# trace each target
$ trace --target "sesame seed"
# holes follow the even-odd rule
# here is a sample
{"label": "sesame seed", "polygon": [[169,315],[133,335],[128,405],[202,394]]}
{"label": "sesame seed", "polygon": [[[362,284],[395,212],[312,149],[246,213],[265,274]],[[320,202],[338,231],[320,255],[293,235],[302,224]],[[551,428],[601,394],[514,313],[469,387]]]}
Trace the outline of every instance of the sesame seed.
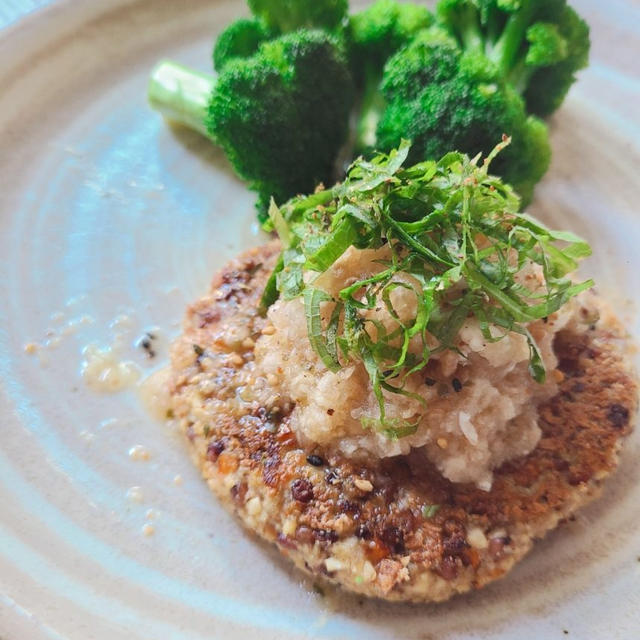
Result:
{"label": "sesame seed", "polygon": [[257,515],[261,510],[261,500],[257,497],[252,497],[246,504],[246,508],[247,512],[251,515]]}
{"label": "sesame seed", "polygon": [[367,560],[364,564],[362,570],[362,575],[363,579],[367,582],[372,582],[376,579],[377,575],[374,567],[372,563]]}
{"label": "sesame seed", "polygon": [[282,528],[282,533],[287,536],[292,536],[295,534],[297,527],[297,523],[294,517],[288,517],[284,522]]}
{"label": "sesame seed", "polygon": [[477,549],[486,549],[488,546],[488,541],[484,533],[481,529],[476,527],[471,529],[467,534],[467,540],[469,544],[473,547]]}
{"label": "sesame seed", "polygon": [[229,356],[229,360],[232,365],[239,367],[243,365],[244,364],[244,360],[240,354],[234,353]]}
{"label": "sesame seed", "polygon": [[354,481],[355,486],[360,490],[368,493],[372,491],[374,487],[370,481],[360,478],[355,478]]}
{"label": "sesame seed", "polygon": [[344,568],[344,564],[340,561],[332,557],[330,557],[325,560],[325,564],[327,571],[332,572],[340,570]]}

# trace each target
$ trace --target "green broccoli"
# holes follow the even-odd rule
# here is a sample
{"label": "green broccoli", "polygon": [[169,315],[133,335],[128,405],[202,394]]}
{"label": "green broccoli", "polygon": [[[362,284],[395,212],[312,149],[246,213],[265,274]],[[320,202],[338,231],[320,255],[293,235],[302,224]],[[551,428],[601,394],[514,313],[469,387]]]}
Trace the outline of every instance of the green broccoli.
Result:
{"label": "green broccoli", "polygon": [[[504,133],[514,141],[493,168],[516,187],[525,202],[530,201],[534,186],[549,167],[550,153],[547,128],[536,116],[546,116],[560,105],[575,78],[575,72],[587,64],[589,48],[589,28],[564,0],[439,0],[436,10],[441,26],[425,6],[391,0],[380,0],[365,10],[347,17],[347,0],[247,0],[254,17],[233,22],[217,39],[213,56],[219,79],[169,63],[159,65],[152,76],[149,93],[151,104],[167,116],[207,135],[223,148],[235,170],[258,194],[262,220],[271,196],[281,201],[336,177],[334,171],[354,147],[355,153],[369,155],[373,150],[390,151],[404,138],[412,138],[411,161],[436,158],[452,148],[470,154],[487,152]],[[350,115],[357,126],[350,132]],[[356,94],[359,106],[351,112]]]}
{"label": "green broccoli", "polygon": [[367,74],[380,74],[387,59],[397,50],[408,43],[417,32],[432,25],[435,19],[426,7],[414,4],[402,4],[394,0],[379,0],[374,4],[360,12],[350,16],[346,28],[346,38],[355,78],[361,83],[366,81]]}
{"label": "green broccoli", "polygon": [[219,73],[228,62],[237,58],[247,58],[255,55],[260,45],[267,40],[304,28],[312,29],[337,30],[345,17],[348,6],[348,0],[270,0],[247,0],[254,17],[247,19],[238,19],[225,28],[216,40],[213,55],[214,67]]}
{"label": "green broccoli", "polygon": [[217,79],[213,76],[190,70],[170,62],[161,63],[152,74],[149,86],[149,100],[152,106],[169,118],[204,133],[222,147],[235,170],[259,195],[258,206],[263,218],[270,197],[282,202],[297,194],[311,191],[321,182],[333,182],[336,159],[347,135],[354,94],[353,84],[346,59],[336,39],[324,31],[300,30],[262,43],[254,56],[227,61]]}
{"label": "green broccoli", "polygon": [[240,19],[231,23],[217,38],[213,53],[214,69],[220,73],[225,65],[232,60],[251,57],[256,54],[261,44],[275,35],[267,27],[260,19]]}
{"label": "green broccoli", "polygon": [[482,52],[497,65],[500,72],[524,97],[528,111],[542,117],[547,116],[560,106],[573,82],[577,71],[587,66],[590,46],[589,27],[564,0],[440,0],[437,10],[439,18],[465,50]]}
{"label": "green broccoli", "polygon": [[503,134],[511,135],[514,141],[493,165],[494,171],[512,184],[526,202],[530,201],[534,186],[546,171],[550,161],[550,148],[546,126],[534,116],[527,116],[523,99],[503,77],[498,67],[480,53],[461,50],[453,39],[437,27],[420,32],[406,47],[392,56],[386,64],[381,88],[386,104],[377,128],[377,148],[387,151],[398,146],[404,137],[413,141],[410,162],[436,158],[453,149],[472,155],[490,150]]}
{"label": "green broccoli", "polygon": [[359,115],[355,140],[355,153],[363,153],[374,146],[376,141],[376,128],[380,111],[385,107],[379,90],[384,64],[391,55],[409,42],[417,32],[433,24],[435,18],[426,7],[414,4],[401,4],[393,0],[380,0],[361,12],[350,16],[344,33],[353,75],[360,92]]}
{"label": "green broccoli", "polygon": [[262,20],[274,31],[278,33],[286,33],[301,28],[322,28],[328,30],[333,30],[337,28],[346,16],[348,5],[348,0],[247,0],[253,14]]}

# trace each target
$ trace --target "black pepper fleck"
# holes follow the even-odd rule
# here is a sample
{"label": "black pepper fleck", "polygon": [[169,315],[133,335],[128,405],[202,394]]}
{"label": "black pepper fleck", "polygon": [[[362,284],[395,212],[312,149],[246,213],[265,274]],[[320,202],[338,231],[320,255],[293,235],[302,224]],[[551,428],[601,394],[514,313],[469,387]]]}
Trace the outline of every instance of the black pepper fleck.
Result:
{"label": "black pepper fleck", "polygon": [[452,382],[452,386],[454,390],[456,393],[461,391],[463,387],[462,383],[461,382],[458,378],[453,378]]}
{"label": "black pepper fleck", "polygon": [[193,347],[193,349],[197,356],[200,357],[204,354],[204,350],[200,345],[194,344]]}
{"label": "black pepper fleck", "polygon": [[151,359],[156,356],[156,352],[153,348],[152,340],[155,340],[155,335],[151,333],[147,332],[138,342],[138,346],[142,348],[146,352],[148,357]]}
{"label": "black pepper fleck", "polygon": [[306,457],[306,459],[309,464],[316,467],[320,467],[324,465],[324,461],[323,458],[317,455],[313,454],[312,454]]}
{"label": "black pepper fleck", "polygon": [[371,539],[372,535],[371,532],[367,526],[361,523],[356,527],[355,534],[359,539],[367,540]]}
{"label": "black pepper fleck", "polygon": [[424,381],[427,386],[433,386],[438,382],[432,378],[428,377],[426,377]]}

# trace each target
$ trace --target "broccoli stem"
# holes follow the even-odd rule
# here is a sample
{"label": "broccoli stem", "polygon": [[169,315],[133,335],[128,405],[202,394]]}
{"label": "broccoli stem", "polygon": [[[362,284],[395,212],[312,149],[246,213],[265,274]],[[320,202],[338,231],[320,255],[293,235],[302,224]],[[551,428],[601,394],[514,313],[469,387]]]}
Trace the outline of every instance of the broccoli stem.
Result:
{"label": "broccoli stem", "polygon": [[[486,42],[492,47],[499,37],[502,30],[502,25],[499,19],[499,15],[495,11],[489,13],[485,27],[486,35]],[[485,47],[485,55],[487,52],[487,47]]]}
{"label": "broccoli stem", "polygon": [[469,7],[460,18],[459,25],[460,38],[466,50],[471,51],[484,52],[485,46],[484,39],[480,27],[480,21],[478,11],[474,8]]}
{"label": "broccoli stem", "polygon": [[532,76],[535,70],[535,68],[526,64],[526,56],[522,55],[516,63],[514,64],[507,77],[508,81],[516,90],[522,96],[527,89]]}
{"label": "broccoli stem", "polygon": [[212,140],[212,137],[208,131],[205,123],[212,94],[216,80],[212,75],[192,70],[171,61],[163,61],[156,66],[150,78],[148,89],[148,99],[152,107],[161,113],[168,119],[186,126],[201,133]]}
{"label": "broccoli stem", "polygon": [[524,0],[519,10],[510,16],[498,41],[497,41],[490,54],[490,58],[496,62],[504,76],[508,77],[515,64],[516,59],[522,47],[527,29],[528,28],[535,9],[535,0]]}
{"label": "broccoli stem", "polygon": [[380,88],[382,76],[381,72],[369,64],[365,70],[365,81],[359,110],[359,114],[356,134],[355,153],[359,154],[371,149],[375,146],[377,138],[377,127],[385,106],[385,101]]}

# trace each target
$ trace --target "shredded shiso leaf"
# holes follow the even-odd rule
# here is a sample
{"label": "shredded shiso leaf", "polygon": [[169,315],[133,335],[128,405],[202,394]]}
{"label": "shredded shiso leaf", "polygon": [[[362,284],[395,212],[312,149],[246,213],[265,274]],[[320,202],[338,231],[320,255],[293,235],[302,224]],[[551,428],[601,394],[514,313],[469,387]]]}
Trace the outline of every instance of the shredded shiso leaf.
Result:
{"label": "shredded shiso leaf", "polygon": [[[490,162],[511,142],[507,137],[482,161],[453,151],[437,162],[431,160],[403,169],[411,144],[405,141],[391,153],[354,161],[343,184],[306,196],[296,197],[280,207],[270,203],[270,226],[278,233],[283,245],[282,255],[264,293],[261,305],[263,312],[281,295],[286,301],[303,295],[310,343],[326,367],[334,373],[351,361],[363,362],[379,405],[380,419],[362,424],[395,439],[414,433],[420,420],[402,422],[386,418],[384,392],[407,395],[424,403],[423,398],[404,389],[407,377],[425,367],[433,353],[455,348],[456,336],[468,317],[476,317],[486,341],[496,342],[512,331],[526,336],[530,351],[529,372],[538,383],[545,380],[545,368],[537,345],[526,324],[549,316],[577,294],[593,286],[591,279],[577,284],[568,275],[577,268],[579,260],[591,254],[590,245],[570,232],[550,230],[536,219],[519,211],[520,201],[511,187],[489,173]],[[358,249],[377,249],[388,244],[390,259],[381,262],[381,272],[345,287],[335,299],[314,282],[352,246]],[[394,308],[390,293],[399,286],[412,291],[416,298],[416,316],[409,321],[402,320]],[[530,262],[541,265],[545,281],[542,289],[529,290],[516,276]],[[383,304],[396,326],[391,331],[371,316],[370,311]],[[409,351],[410,342],[418,335],[422,343],[420,357]],[[398,274],[409,274],[412,285],[398,279]]]}

